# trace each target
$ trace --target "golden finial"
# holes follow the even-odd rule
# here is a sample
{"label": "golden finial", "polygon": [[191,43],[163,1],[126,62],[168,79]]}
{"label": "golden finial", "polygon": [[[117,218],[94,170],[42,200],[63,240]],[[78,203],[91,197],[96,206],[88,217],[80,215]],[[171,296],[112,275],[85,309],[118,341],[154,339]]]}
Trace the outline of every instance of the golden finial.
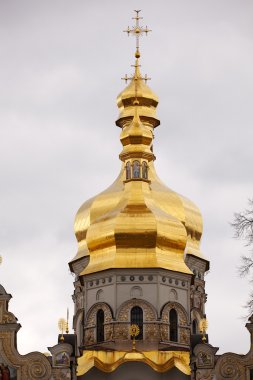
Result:
{"label": "golden finial", "polygon": [[136,324],[132,324],[130,327],[130,334],[133,338],[133,340],[132,351],[136,351],[135,340],[135,338],[139,335],[140,331],[140,329],[138,325]]}
{"label": "golden finial", "polygon": [[60,341],[63,342],[64,342],[64,338],[63,334],[67,327],[67,322],[64,318],[60,318],[58,322],[58,327],[61,333]]}
{"label": "golden finial", "polygon": [[141,76],[139,68],[140,68],[139,60],[140,56],[139,41],[139,37],[143,35],[145,32],[146,36],[151,30],[146,26],[145,28],[141,26],[139,22],[139,21],[143,18],[139,16],[140,10],[135,10],[136,14],[136,16],[132,19],[136,20],[136,24],[132,28],[131,30],[129,26],[128,26],[127,30],[123,30],[128,34],[129,37],[130,34],[135,36],[136,38],[136,47],[135,56],[136,60],[134,65],[131,66],[135,68],[135,70],[134,74],[129,76],[125,73],[125,77],[121,78],[123,80],[127,83],[128,80],[134,80],[135,82],[135,97],[137,101],[137,89],[138,81],[140,80],[144,80],[146,84],[146,82],[151,79],[147,75],[146,73],[144,77]]}
{"label": "golden finial", "polygon": [[208,326],[208,322],[206,318],[204,318],[200,320],[199,327],[200,332],[203,336],[202,337],[202,342],[205,343],[207,339],[206,337],[206,333]]}

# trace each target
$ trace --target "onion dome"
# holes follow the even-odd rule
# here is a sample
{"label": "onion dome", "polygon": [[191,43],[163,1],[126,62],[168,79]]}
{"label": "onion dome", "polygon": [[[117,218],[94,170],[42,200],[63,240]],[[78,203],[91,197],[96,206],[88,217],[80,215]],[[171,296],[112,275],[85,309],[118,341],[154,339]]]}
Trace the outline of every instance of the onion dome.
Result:
{"label": "onion dome", "polygon": [[119,95],[117,101],[120,113],[116,125],[122,128],[120,138],[123,148],[119,156],[122,163],[121,171],[113,184],[103,192],[84,203],[77,212],[74,229],[78,244],[78,252],[70,263],[71,270],[81,275],[89,274],[113,268],[161,268],[173,271],[191,274],[192,272],[185,263],[185,255],[192,255],[205,261],[208,268],[208,262],[203,256],[200,250],[200,243],[202,232],[202,217],[197,207],[189,200],[165,186],[157,176],[154,165],[153,140],[154,128],[160,124],[156,114],[156,108],[158,104],[158,98],[146,84],[147,76],[142,77],[139,68],[139,51],[137,46],[136,54],[135,71],[134,76],[122,78],[131,82]]}
{"label": "onion dome", "polygon": [[[115,124],[122,127],[133,118],[134,114],[134,102],[136,98],[139,103],[139,111],[140,119],[145,122],[149,122],[153,127],[159,126],[160,122],[157,118],[156,113],[156,108],[158,104],[158,98],[156,94],[147,86],[146,82],[150,79],[146,76],[142,77],[140,73],[139,65],[139,61],[137,58],[135,64],[135,73],[131,80],[129,85],[118,95],[117,100],[117,104],[120,111],[119,117]],[[127,80],[129,79],[126,75],[123,79]]]}
{"label": "onion dome", "polygon": [[154,166],[154,155],[151,148],[153,141],[153,134],[149,125],[142,122],[140,117],[141,109],[138,103],[133,106],[135,115],[130,123],[123,128],[120,137],[123,147],[120,157],[122,161],[122,169],[116,181],[105,191],[84,203],[77,213],[75,223],[75,232],[78,243],[78,253],[69,265],[73,269],[80,260],[86,258],[86,264],[81,274],[88,274],[112,268],[161,268],[184,273],[191,273],[184,260],[185,253],[204,259],[199,248],[202,231],[202,219],[198,208],[189,200],[166,187],[157,176]]}

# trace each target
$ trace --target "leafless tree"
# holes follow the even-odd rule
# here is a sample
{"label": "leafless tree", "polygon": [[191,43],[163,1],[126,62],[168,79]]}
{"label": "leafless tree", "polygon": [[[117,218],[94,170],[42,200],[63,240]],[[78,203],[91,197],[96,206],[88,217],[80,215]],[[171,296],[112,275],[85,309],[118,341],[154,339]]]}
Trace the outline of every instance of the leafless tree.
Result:
{"label": "leafless tree", "polygon": [[[249,199],[248,204],[248,208],[243,211],[244,212],[234,214],[234,220],[231,224],[235,232],[234,236],[237,238],[242,238],[245,242],[245,246],[253,247],[253,199]],[[239,268],[239,274],[243,277],[252,273],[253,269],[253,250],[252,248],[249,255],[243,255],[241,258],[241,264]],[[251,291],[246,307],[251,315],[253,312],[253,291]],[[251,281],[253,282],[253,278]]]}

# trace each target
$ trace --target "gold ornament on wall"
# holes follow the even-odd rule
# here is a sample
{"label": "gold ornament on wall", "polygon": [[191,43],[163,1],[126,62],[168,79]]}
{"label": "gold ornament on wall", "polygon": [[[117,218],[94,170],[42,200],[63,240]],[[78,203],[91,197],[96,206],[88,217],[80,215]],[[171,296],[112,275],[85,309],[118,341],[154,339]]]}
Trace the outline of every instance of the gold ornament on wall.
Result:
{"label": "gold ornament on wall", "polygon": [[130,327],[130,334],[133,338],[133,340],[132,351],[136,351],[135,340],[135,339],[140,333],[140,329],[138,325],[136,324],[132,324]]}
{"label": "gold ornament on wall", "polygon": [[204,318],[200,320],[199,324],[199,328],[200,332],[202,335],[202,342],[205,343],[207,339],[206,337],[206,333],[208,326],[208,322],[206,318]]}

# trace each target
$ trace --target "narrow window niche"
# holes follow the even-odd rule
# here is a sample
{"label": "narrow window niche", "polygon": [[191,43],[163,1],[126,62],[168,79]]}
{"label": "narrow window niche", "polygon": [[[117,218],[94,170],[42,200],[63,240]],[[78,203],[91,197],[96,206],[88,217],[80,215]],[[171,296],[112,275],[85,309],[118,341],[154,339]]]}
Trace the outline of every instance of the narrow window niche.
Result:
{"label": "narrow window niche", "polygon": [[140,333],[136,336],[136,340],[142,340],[143,338],[143,312],[142,308],[138,306],[134,306],[131,310],[131,325],[135,324],[136,326],[137,324],[140,330]]}
{"label": "narrow window niche", "polygon": [[101,309],[99,309],[97,313],[97,324],[96,328],[97,342],[103,342],[104,340],[104,311]]}
{"label": "narrow window niche", "polygon": [[142,178],[146,180],[148,179],[148,166],[146,161],[143,161],[142,164]]}
{"label": "narrow window niche", "polygon": [[169,313],[170,332],[170,341],[177,342],[178,340],[178,317],[177,313],[175,309],[171,309]]}
{"label": "narrow window niche", "polygon": [[126,164],[126,180],[130,180],[131,178],[131,163],[128,161]]}
{"label": "narrow window niche", "polygon": [[140,178],[140,162],[138,160],[134,160],[136,161],[133,161],[133,178]]}

